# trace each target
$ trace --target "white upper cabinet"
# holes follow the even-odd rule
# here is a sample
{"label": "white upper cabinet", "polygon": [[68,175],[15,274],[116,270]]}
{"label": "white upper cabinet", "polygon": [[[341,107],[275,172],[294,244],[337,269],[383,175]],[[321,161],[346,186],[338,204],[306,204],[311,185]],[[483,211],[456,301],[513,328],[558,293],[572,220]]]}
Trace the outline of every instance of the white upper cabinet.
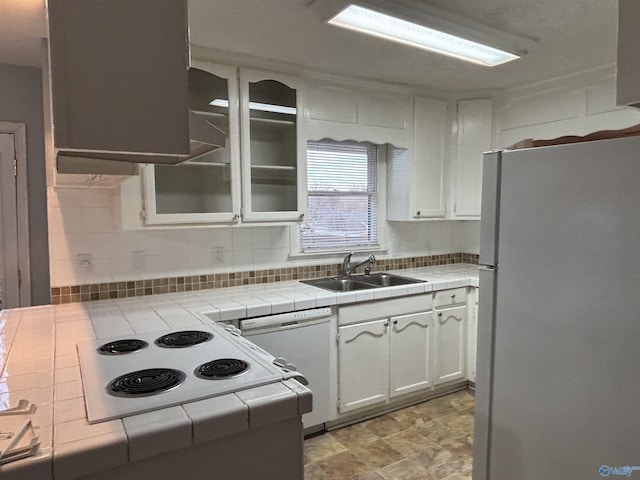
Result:
{"label": "white upper cabinet", "polygon": [[305,131],[308,139],[317,140],[328,138],[338,141],[349,140],[371,142],[377,144],[391,144],[401,147],[409,147],[411,142],[412,107],[410,95],[393,92],[383,89],[377,90],[351,84],[337,84],[316,79],[308,81],[305,97],[306,119]]}
{"label": "white upper cabinet", "polygon": [[176,166],[148,165],[143,169],[145,205],[144,217],[147,224],[224,223],[234,223],[240,219],[240,164],[239,101],[236,68],[208,65],[206,69],[191,68],[189,74],[190,108],[202,118],[224,132],[226,136],[225,147]]}
{"label": "white upper cabinet", "polygon": [[243,189],[243,221],[289,221],[301,219],[306,207],[306,150],[300,119],[304,117],[298,114],[302,109],[302,90],[298,79],[269,73],[240,69],[240,90],[242,137],[241,141]]}
{"label": "white upper cabinet", "polygon": [[483,153],[491,149],[492,137],[493,101],[489,98],[458,101],[457,110],[456,154],[453,161],[455,183],[453,187],[453,207],[451,213],[452,218],[480,218]]}
{"label": "white upper cabinet", "polygon": [[408,221],[417,219],[444,218],[446,214],[445,195],[445,162],[449,127],[447,112],[448,106],[446,101],[414,97],[414,121],[413,146],[411,150],[393,148],[388,158],[387,215],[389,220],[400,221]]}
{"label": "white upper cabinet", "polygon": [[300,112],[302,108],[301,93],[297,79],[261,72],[214,65],[204,62],[195,62],[189,73],[189,89],[190,109],[226,134],[225,147],[176,166],[146,165],[143,172],[145,205],[143,214],[146,224],[233,223],[240,222],[276,222],[301,220],[306,207],[306,165],[305,143],[301,133]]}
{"label": "white upper cabinet", "polygon": [[357,124],[358,120],[358,104],[357,99],[350,89],[332,85],[317,85],[316,87],[309,90],[307,98],[307,106],[308,118],[312,120],[327,121],[353,124]]}

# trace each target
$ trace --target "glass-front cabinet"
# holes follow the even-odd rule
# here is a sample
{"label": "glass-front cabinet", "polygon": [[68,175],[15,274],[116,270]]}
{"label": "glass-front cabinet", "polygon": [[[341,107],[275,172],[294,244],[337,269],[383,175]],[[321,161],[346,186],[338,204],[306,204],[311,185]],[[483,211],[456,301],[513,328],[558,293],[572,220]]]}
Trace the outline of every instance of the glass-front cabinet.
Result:
{"label": "glass-front cabinet", "polygon": [[189,70],[190,109],[226,134],[226,147],[175,166],[149,165],[144,168],[145,196],[145,224],[223,223],[248,222],[273,222],[302,220],[306,205],[305,144],[300,134],[300,118],[301,95],[297,79],[261,72],[225,67],[202,63]]}
{"label": "glass-front cabinet", "polygon": [[242,135],[243,219],[247,221],[289,221],[302,219],[306,203],[304,196],[306,192],[305,158],[304,143],[301,139],[300,130],[300,120],[301,92],[296,79],[256,71],[240,70]]}
{"label": "glass-front cabinet", "polygon": [[144,170],[145,194],[145,220],[147,224],[224,223],[237,222],[240,217],[239,102],[236,69],[211,66],[206,70],[191,68],[189,72],[189,87],[190,109],[226,134],[225,147],[175,166],[147,165]]}

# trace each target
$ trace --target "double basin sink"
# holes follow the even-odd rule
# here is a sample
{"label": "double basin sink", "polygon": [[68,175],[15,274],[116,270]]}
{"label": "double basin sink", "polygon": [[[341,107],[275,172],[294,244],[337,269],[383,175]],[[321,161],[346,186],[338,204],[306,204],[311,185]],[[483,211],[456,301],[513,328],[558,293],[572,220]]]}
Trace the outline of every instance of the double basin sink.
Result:
{"label": "double basin sink", "polygon": [[366,274],[338,277],[331,277],[301,281],[303,283],[335,292],[341,292],[379,288],[393,286],[413,284],[426,282],[427,281],[385,273],[377,273],[373,274]]}

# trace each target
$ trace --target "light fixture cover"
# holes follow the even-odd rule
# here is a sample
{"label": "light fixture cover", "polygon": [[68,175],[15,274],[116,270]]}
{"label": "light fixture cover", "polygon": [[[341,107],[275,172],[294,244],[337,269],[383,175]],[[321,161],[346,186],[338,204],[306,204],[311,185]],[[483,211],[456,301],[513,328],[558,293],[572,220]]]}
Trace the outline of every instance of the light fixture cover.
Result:
{"label": "light fixture cover", "polygon": [[443,32],[370,9],[351,4],[327,21],[329,24],[409,45],[485,66],[496,66],[520,58],[519,56],[514,54]]}

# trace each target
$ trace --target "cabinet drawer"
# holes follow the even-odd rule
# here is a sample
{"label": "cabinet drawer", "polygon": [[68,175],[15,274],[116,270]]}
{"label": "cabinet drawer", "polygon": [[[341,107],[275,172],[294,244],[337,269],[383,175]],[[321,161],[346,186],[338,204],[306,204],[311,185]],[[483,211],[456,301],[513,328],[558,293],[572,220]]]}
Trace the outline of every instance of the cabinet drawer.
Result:
{"label": "cabinet drawer", "polygon": [[369,321],[394,316],[411,314],[417,312],[432,310],[432,299],[431,294],[423,294],[376,301],[338,307],[338,325],[346,325],[365,321]]}
{"label": "cabinet drawer", "polygon": [[439,291],[435,291],[434,302],[434,306],[437,307],[450,306],[465,303],[466,299],[466,287],[459,288]]}

